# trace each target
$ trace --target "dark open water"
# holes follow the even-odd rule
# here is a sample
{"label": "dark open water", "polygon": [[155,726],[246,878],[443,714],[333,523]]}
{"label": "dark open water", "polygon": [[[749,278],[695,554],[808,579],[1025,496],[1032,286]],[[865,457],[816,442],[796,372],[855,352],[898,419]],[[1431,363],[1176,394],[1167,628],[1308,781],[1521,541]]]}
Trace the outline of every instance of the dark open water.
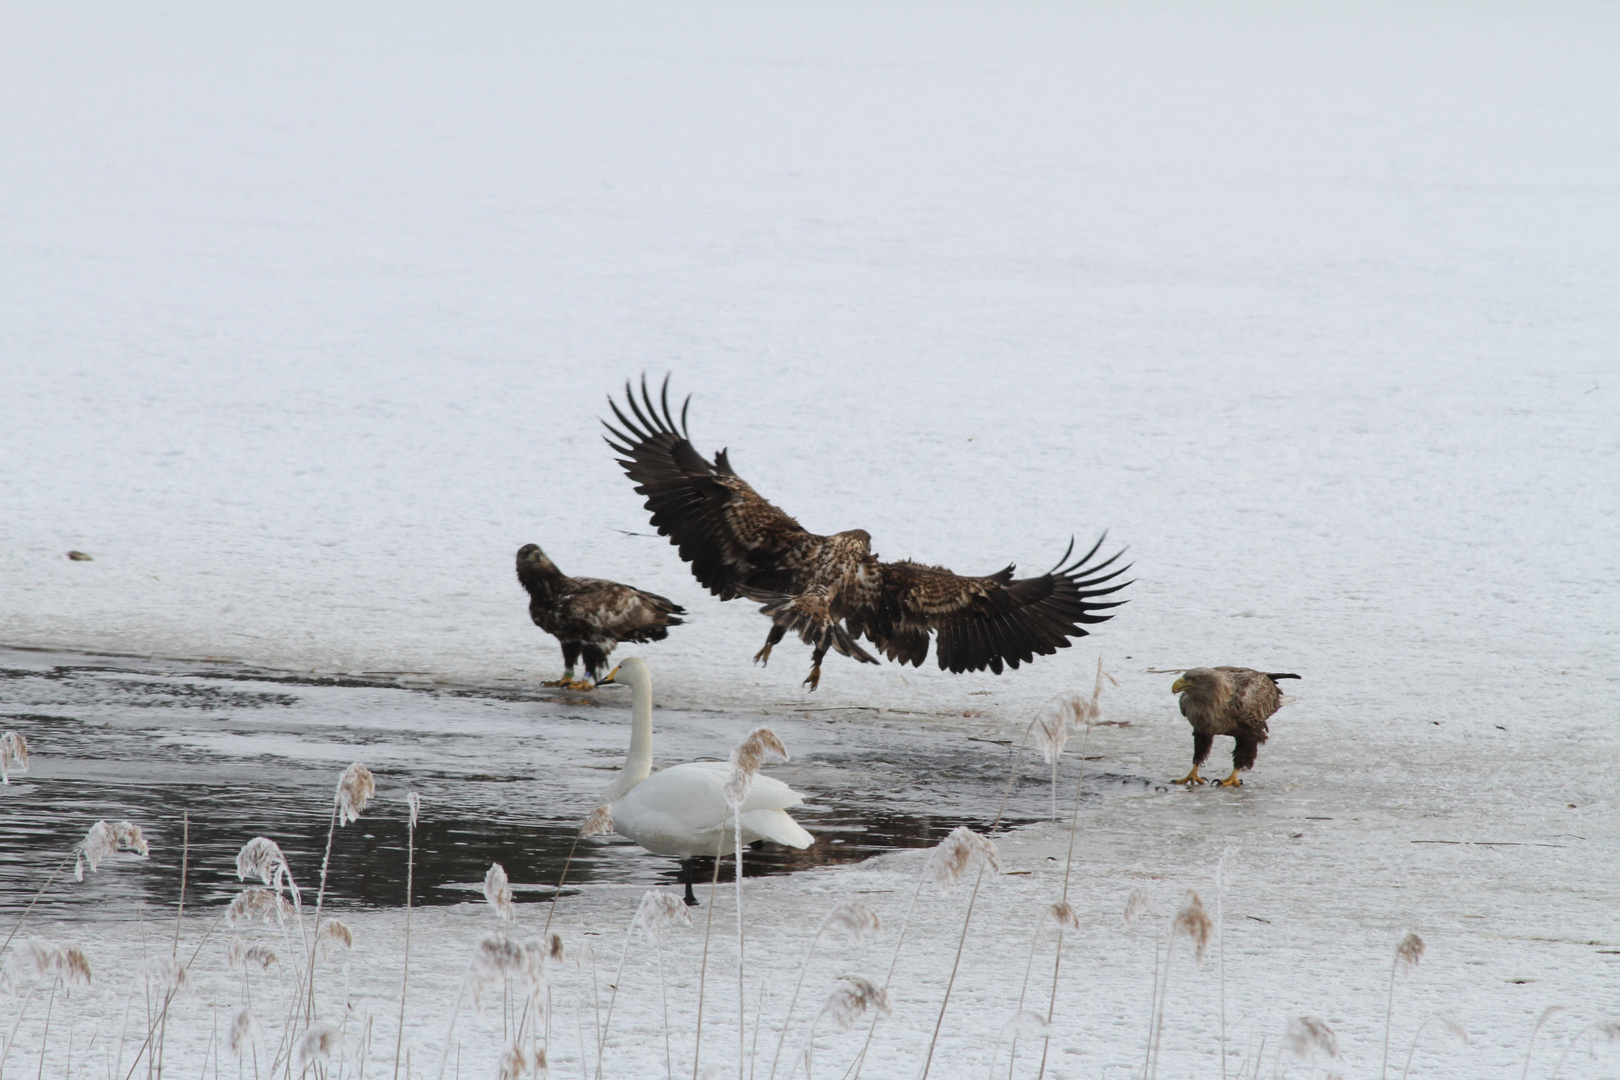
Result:
{"label": "dark open water", "polygon": [[[34,768],[0,789],[0,910],[17,913],[98,818],[126,818],[143,827],[152,847],[150,859],[116,856],[76,883],[68,867],[43,897],[35,914],[123,918],[144,904],[172,906],[178,898],[184,813],[189,816],[188,907],[224,904],[243,887],[234,874],[235,853],[251,837],[265,834],[281,844],[303,889],[316,887],[337,779],[348,762],[361,761],[377,776],[378,796],[359,821],[337,830],[327,896],[337,905],[402,905],[406,888],[407,788],[420,792],[424,805],[416,839],[414,904],[442,904],[474,899],[490,862],[503,863],[522,901],[551,896],[576,831],[622,759],[628,741],[629,693],[605,688],[592,695],[393,685],[384,680],[301,678],[224,664],[126,660],[0,648],[0,729],[19,729],[30,742]],[[983,829],[996,817],[1012,748],[930,728],[927,721],[873,723],[868,712],[769,718],[795,759],[769,771],[808,796],[795,815],[818,839],[805,852],[767,846],[744,857],[748,875],[780,873],[860,860],[893,848],[927,846],[961,823]],[[722,756],[763,717],[659,709],[655,717],[658,763]],[[603,881],[655,884],[675,881],[676,865],[615,836],[581,842],[569,873],[568,888]],[[1047,812],[1044,768],[1028,755],[1005,824],[1021,823]]]}

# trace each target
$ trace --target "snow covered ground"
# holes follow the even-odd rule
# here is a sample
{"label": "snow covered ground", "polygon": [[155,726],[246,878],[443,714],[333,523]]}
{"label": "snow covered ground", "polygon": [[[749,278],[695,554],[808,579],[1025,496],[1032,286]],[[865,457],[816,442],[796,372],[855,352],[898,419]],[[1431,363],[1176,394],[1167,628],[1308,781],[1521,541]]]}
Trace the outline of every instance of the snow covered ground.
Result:
{"label": "snow covered ground", "polygon": [[[1099,652],[1121,682],[1090,752],[1165,778],[1185,771],[1191,741],[1158,668],[1237,662],[1305,675],[1245,788],[1110,799],[1081,825],[1081,934],[1068,946],[1053,1076],[1127,1076],[1145,1035],[1152,932],[1120,926],[1124,894],[1146,881],[1165,915],[1229,844],[1243,844],[1229,906],[1228,1009],[1239,1046],[1312,1012],[1340,1031],[1348,1076],[1375,1070],[1390,950],[1407,927],[1427,937],[1431,955],[1398,993],[1397,1038],[1442,1009],[1475,1034],[1468,1050],[1435,1043],[1423,1076],[1508,1075],[1546,1005],[1553,1047],[1620,1008],[1620,804],[1614,792],[1620,568],[1619,86],[1612,58],[1620,11],[1602,4],[832,6],[68,4],[7,7],[0,67],[0,644],[233,660],[296,671],[401,673],[477,686],[554,677],[559,653],[527,620],[510,557],[536,540],[568,571],[629,580],[686,604],[691,623],[645,652],[668,706],[762,712],[868,705],[927,715],[917,723],[1006,737],[1054,692],[1087,685]],[[999,679],[830,662],[819,692],[804,694],[805,652],[786,646],[764,672],[747,665],[767,626],[749,607],[709,599],[658,537],[597,434],[607,393],[645,370],[693,394],[692,435],[813,529],[869,528],[877,551],[973,571],[1050,566],[1072,534],[1131,546],[1131,604],[1076,648]],[[941,1053],[951,1076],[982,1068],[1017,995],[1017,943],[1051,893],[1058,834],[1037,827],[1007,841],[1007,874],[986,885]],[[832,899],[871,888],[891,921],[919,854],[755,884],[761,964],[787,967]],[[963,900],[921,906],[933,953],[902,958],[902,1008],[873,1045],[887,1077],[916,1072]],[[1161,1075],[1215,1075],[1210,974],[1174,973]],[[422,1016],[442,1018],[482,914],[424,915]],[[386,995],[399,917],[358,918],[361,947],[381,950],[354,985]],[[611,939],[637,895],[605,887],[558,913]],[[616,1014],[643,1076],[663,1068],[649,997]],[[1620,1076],[1612,1047],[1572,1057],[1562,1075]],[[139,944],[134,928],[95,943],[115,969]],[[690,976],[692,937],[675,934],[667,960]]]}

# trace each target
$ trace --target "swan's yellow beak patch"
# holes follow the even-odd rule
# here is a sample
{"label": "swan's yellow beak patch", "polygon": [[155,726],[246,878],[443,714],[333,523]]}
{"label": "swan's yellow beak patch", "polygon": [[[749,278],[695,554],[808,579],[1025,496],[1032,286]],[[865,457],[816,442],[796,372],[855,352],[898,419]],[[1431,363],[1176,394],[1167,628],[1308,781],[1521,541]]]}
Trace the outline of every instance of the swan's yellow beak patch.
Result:
{"label": "swan's yellow beak patch", "polygon": [[601,683],[612,683],[616,681],[616,676],[620,670],[620,666],[616,666],[604,679],[600,680]]}

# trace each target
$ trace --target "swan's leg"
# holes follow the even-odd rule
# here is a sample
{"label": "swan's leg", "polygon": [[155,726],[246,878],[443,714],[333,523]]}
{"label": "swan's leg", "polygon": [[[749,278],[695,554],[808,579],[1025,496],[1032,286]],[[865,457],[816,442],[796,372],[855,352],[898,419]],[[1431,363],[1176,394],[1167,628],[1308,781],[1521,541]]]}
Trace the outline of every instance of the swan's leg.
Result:
{"label": "swan's leg", "polygon": [[682,872],[681,877],[685,887],[684,903],[688,906],[699,906],[693,890],[694,864],[694,859],[684,859],[680,861]]}
{"label": "swan's leg", "polygon": [[545,681],[541,685],[549,687],[570,687],[574,682],[574,670],[581,651],[582,643],[576,641],[572,642],[564,641],[562,645],[562,649],[565,669],[562,679]]}
{"label": "swan's leg", "polygon": [[782,640],[786,631],[786,627],[780,624],[773,624],[765,644],[754,657],[754,661],[762,665],[767,665],[769,656],[774,646]]}

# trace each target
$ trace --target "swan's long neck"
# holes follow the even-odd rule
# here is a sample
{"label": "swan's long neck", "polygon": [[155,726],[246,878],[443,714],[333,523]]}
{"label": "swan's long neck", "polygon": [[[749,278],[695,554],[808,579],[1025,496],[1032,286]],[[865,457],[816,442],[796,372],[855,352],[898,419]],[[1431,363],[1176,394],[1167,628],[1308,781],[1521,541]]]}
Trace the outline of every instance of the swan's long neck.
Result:
{"label": "swan's long neck", "polygon": [[609,789],[606,796],[609,801],[616,800],[647,778],[651,774],[653,733],[652,718],[652,691],[649,681],[641,680],[632,685],[632,732],[630,748],[617,781]]}

